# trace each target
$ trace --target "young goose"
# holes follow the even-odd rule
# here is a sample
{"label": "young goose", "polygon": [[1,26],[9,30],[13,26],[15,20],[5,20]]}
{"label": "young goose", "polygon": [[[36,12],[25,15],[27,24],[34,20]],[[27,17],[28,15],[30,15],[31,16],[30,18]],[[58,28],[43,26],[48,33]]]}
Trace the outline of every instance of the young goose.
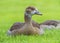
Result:
{"label": "young goose", "polygon": [[[24,26],[25,23],[19,22],[15,22],[17,23],[14,23],[8,31],[12,31],[18,29],[19,29]],[[40,28],[40,27],[39,23],[38,23],[34,21],[32,21],[32,25],[35,27]],[[29,11],[26,12],[26,9],[25,12],[26,14],[27,12],[28,15]],[[35,8],[33,7],[30,8],[33,10],[32,8]],[[42,13],[39,14],[42,15]],[[35,9],[37,10],[36,7]],[[27,10],[28,10],[28,9],[27,8]],[[32,13],[33,13],[33,12],[32,11]]]}
{"label": "young goose", "polygon": [[29,7],[27,7],[24,15],[25,23],[26,24],[22,24],[24,25],[20,28],[19,29],[8,32],[8,34],[12,35],[21,34],[29,35],[32,34],[40,34],[40,29],[37,29],[39,28],[35,26],[35,28],[32,24],[32,20],[31,19],[34,14],[41,15],[37,9],[31,6]]}

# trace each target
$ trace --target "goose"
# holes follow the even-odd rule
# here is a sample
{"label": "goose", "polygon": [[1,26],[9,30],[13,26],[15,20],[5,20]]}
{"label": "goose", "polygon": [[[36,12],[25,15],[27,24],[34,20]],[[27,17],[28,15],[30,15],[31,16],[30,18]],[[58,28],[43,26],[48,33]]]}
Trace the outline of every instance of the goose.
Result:
{"label": "goose", "polygon": [[[33,15],[37,14],[37,15],[43,15],[38,11],[37,8],[35,8],[36,7],[30,6],[26,8],[26,10],[25,10],[24,19],[25,19],[25,23],[20,23],[20,22],[13,24],[13,26],[11,27],[11,29],[8,32],[9,35],[24,34],[24,35],[31,35],[31,34],[34,35],[34,34],[37,34],[39,35],[44,32],[40,32],[40,29],[39,28],[40,28],[39,24],[36,23],[37,23],[32,21],[32,19],[31,19]],[[12,27],[17,29],[12,29]],[[36,26],[35,24],[37,24]],[[20,26],[18,26],[19,24]],[[16,25],[17,24],[17,26]],[[15,26],[14,25],[15,25]],[[18,27],[17,26],[18,26]],[[17,27],[17,28],[16,28]]]}

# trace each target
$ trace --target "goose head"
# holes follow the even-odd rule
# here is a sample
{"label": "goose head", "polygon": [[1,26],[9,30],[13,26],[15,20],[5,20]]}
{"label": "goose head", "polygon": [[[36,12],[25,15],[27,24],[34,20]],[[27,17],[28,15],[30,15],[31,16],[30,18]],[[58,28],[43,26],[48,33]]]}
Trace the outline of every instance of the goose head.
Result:
{"label": "goose head", "polygon": [[32,6],[28,6],[25,11],[25,15],[31,15],[31,16],[35,14],[38,15],[42,15],[42,13],[38,11],[38,9]]}

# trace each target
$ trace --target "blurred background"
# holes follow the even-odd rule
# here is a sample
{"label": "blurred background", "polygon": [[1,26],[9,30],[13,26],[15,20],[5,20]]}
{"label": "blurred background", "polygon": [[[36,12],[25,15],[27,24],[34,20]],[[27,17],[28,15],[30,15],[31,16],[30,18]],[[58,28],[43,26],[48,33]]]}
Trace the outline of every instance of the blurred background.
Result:
{"label": "blurred background", "polygon": [[[23,21],[23,17],[25,8],[28,6],[34,6],[38,8],[39,10],[43,15],[44,16],[33,16],[34,20],[37,20],[38,22],[43,21],[49,19],[59,19],[60,17],[59,18],[60,14],[60,0],[0,0],[0,19],[1,17],[0,21],[4,22],[2,21],[9,21],[7,22],[12,21],[10,22],[15,21]],[[36,17],[37,17],[37,18],[36,19]]]}
{"label": "blurred background", "polygon": [[[15,23],[15,22],[24,22],[24,12],[26,7],[28,7],[28,6],[34,6],[39,9],[39,11],[43,14],[42,16],[34,15],[32,18],[35,21],[39,23],[44,22],[45,20],[60,20],[60,0],[0,0],[0,42],[2,43],[2,42],[5,43],[5,42],[8,43],[8,42],[10,43],[12,41],[11,39],[10,40],[8,40],[9,38],[7,38],[7,36],[4,35],[5,35],[8,29],[12,26],[13,23]],[[55,43],[56,39],[55,39],[55,41],[53,41],[53,39],[52,40],[50,39],[50,42],[49,43],[52,42],[52,43],[54,42]],[[44,39],[41,41],[45,43],[47,41],[45,36],[45,39],[46,41],[44,41]],[[20,39],[20,41],[24,41],[23,36],[22,36],[22,38]],[[59,34],[57,34],[58,37],[57,38],[59,38],[60,36],[59,35],[60,33]],[[54,39],[56,36],[54,37],[55,34],[52,34],[53,35]],[[39,42],[41,40],[39,39],[37,42]],[[27,37],[24,38],[26,39],[27,42],[28,39],[26,39]],[[48,37],[51,38],[49,37],[50,35],[48,35]],[[29,39],[30,41],[33,41]],[[34,40],[34,43],[36,40]],[[33,39],[35,38],[32,37]],[[41,39],[43,38],[40,37]],[[6,42],[8,40],[8,42]],[[17,40],[16,42],[18,42]],[[12,39],[15,40],[12,38]],[[3,40],[5,40],[3,41]],[[58,41],[60,41],[58,40]],[[55,32],[56,32],[56,31]],[[47,33],[48,33],[48,32]],[[3,36],[4,36],[4,37]],[[39,38],[39,37],[38,37]],[[11,40],[11,41],[10,41]],[[48,40],[49,41],[49,40]]]}
{"label": "blurred background", "polygon": [[[60,20],[60,0],[0,0],[0,24],[1,26],[0,27],[4,26],[6,27],[7,26],[8,27],[12,25],[13,23],[18,22],[24,22],[24,12],[26,7],[30,6],[34,6],[38,8],[39,10],[43,15],[41,16],[36,16],[38,15],[34,16],[33,17],[32,19],[39,23],[44,21],[47,20]],[[4,28],[5,27],[3,27],[3,28]]]}

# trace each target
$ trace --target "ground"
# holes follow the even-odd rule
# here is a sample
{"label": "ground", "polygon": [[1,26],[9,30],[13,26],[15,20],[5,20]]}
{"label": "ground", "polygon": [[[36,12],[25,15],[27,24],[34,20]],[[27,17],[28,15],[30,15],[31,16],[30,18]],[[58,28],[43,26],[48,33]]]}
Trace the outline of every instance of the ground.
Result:
{"label": "ground", "polygon": [[38,8],[39,10],[43,15],[41,16],[36,15],[32,17],[32,19],[39,23],[40,23],[46,20],[60,20],[60,0],[0,0],[0,43],[60,43],[60,30],[53,30],[55,29],[49,30],[45,30],[45,31],[44,35],[40,35],[39,37],[38,35],[34,36],[36,35],[32,36],[31,35],[29,36],[24,35],[18,36],[8,36],[6,35],[7,31],[12,25],[13,23],[18,22],[24,22],[24,11],[27,6],[34,6]]}

